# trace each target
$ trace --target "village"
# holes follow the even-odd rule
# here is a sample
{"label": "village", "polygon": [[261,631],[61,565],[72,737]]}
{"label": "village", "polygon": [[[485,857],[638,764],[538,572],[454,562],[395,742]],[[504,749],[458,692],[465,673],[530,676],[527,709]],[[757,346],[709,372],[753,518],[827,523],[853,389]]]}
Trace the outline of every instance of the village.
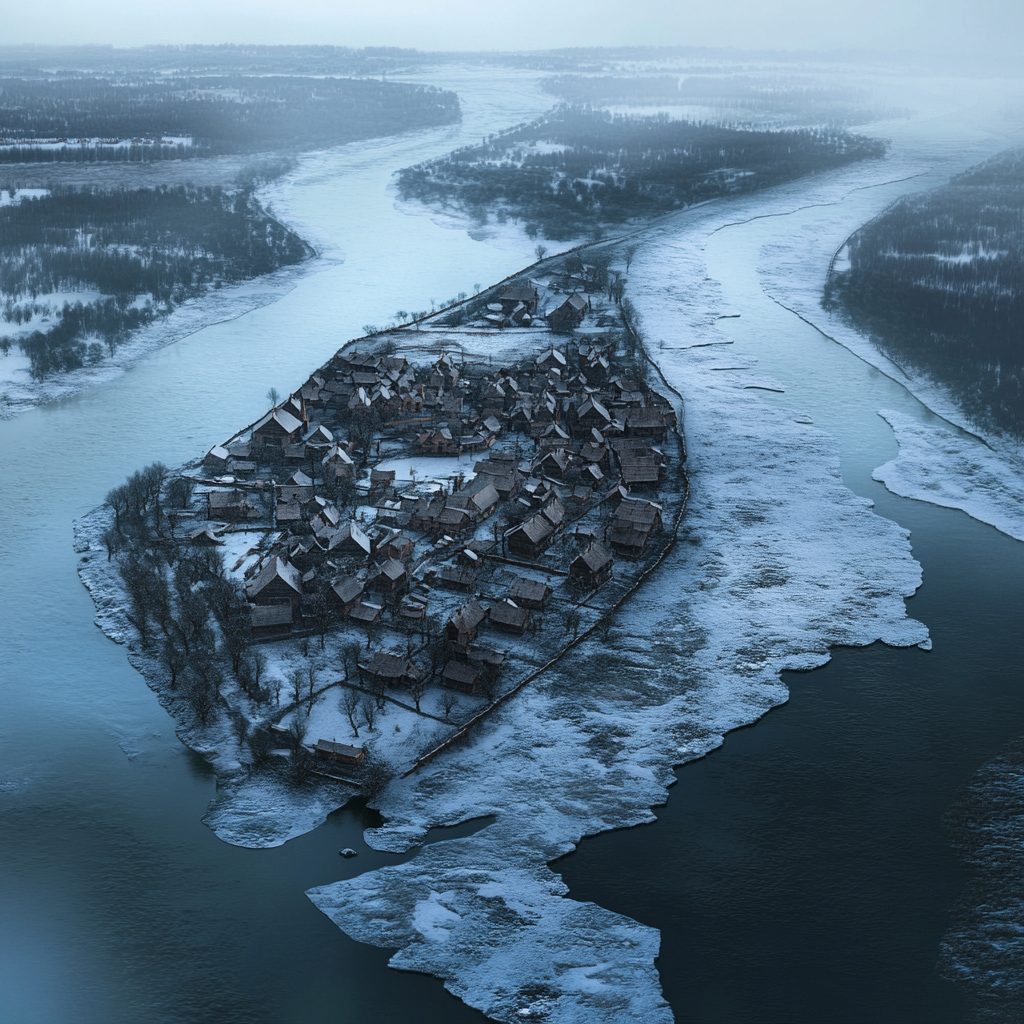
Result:
{"label": "village", "polygon": [[[672,401],[652,385],[638,339],[624,326],[607,273],[579,263],[537,279],[519,278],[424,321],[353,342],[250,427],[212,449],[190,473],[190,498],[169,516],[175,544],[216,550],[245,604],[248,633],[240,686],[218,694],[262,741],[267,755],[301,760],[308,771],[361,787],[369,760],[403,773],[426,761],[590,632],[609,627],[611,613],[667,550],[685,500],[684,447]],[[253,700],[254,692],[275,685],[276,700]]]}

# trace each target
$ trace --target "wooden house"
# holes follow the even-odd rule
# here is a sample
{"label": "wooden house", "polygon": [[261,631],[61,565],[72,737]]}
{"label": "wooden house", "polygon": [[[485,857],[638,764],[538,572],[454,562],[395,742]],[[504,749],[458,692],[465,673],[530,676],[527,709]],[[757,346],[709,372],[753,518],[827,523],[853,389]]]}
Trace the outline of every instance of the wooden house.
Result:
{"label": "wooden house", "polygon": [[352,605],[348,613],[348,618],[358,623],[365,625],[369,625],[376,622],[381,618],[383,611],[383,606],[364,600],[360,600]]}
{"label": "wooden house", "polygon": [[344,612],[348,612],[362,595],[364,591],[364,583],[358,579],[351,577],[343,577],[332,584],[331,590],[340,604]]}
{"label": "wooden house", "polygon": [[296,502],[304,504],[312,500],[314,496],[313,480],[301,470],[297,470],[284,484],[278,486],[278,497],[280,501],[287,503]]}
{"label": "wooden house", "polygon": [[553,525],[539,512],[538,514],[506,532],[505,541],[509,553],[515,557],[529,559],[535,559],[544,552],[550,543],[555,531]]}
{"label": "wooden house", "polygon": [[478,628],[488,615],[488,611],[475,602],[471,602],[458,610],[447,623],[444,629],[445,639],[457,650],[464,653],[468,646],[475,641]]}
{"label": "wooden house", "polygon": [[592,429],[602,431],[612,423],[612,416],[608,409],[595,396],[588,396],[579,406],[576,410],[575,421],[579,430],[588,436]]}
{"label": "wooden house", "polygon": [[286,560],[278,556],[273,556],[254,579],[246,585],[246,596],[251,603],[262,605],[281,605],[288,604],[294,610],[300,606],[303,592],[300,572]]}
{"label": "wooden house", "polygon": [[349,522],[333,533],[326,540],[327,552],[341,556],[368,557],[371,552],[371,543],[369,538],[355,522]]}
{"label": "wooden house", "polygon": [[294,443],[298,440],[304,423],[300,418],[283,408],[274,408],[252,427],[252,439],[255,444],[283,446]]}
{"label": "wooden house", "polygon": [[277,605],[249,605],[252,633],[254,639],[259,639],[276,636],[286,635],[291,632],[293,620],[293,610],[289,603]]}
{"label": "wooden house", "polygon": [[332,761],[355,766],[361,764],[365,755],[365,748],[322,739],[319,739],[314,748],[314,753],[317,757]]}
{"label": "wooden house", "polygon": [[587,309],[587,302],[574,291],[560,304],[548,310],[546,318],[551,329],[558,333],[569,333],[581,324]]}
{"label": "wooden house", "polygon": [[529,610],[507,600],[494,603],[489,608],[488,623],[500,630],[518,635],[524,635],[529,625],[530,615]]}
{"label": "wooden house", "polygon": [[542,582],[521,577],[516,577],[515,581],[510,589],[508,597],[522,608],[533,610],[542,610],[551,592],[551,587]]}
{"label": "wooden house", "polygon": [[373,656],[367,664],[359,664],[358,669],[361,680],[367,683],[377,682],[392,686],[401,686],[423,679],[425,675],[422,669],[409,659],[378,651]]}
{"label": "wooden house", "polygon": [[663,411],[657,407],[648,406],[639,408],[631,408],[626,412],[625,421],[625,433],[627,437],[652,437],[656,439],[663,438],[668,428]]}
{"label": "wooden house", "polygon": [[403,563],[393,558],[390,558],[370,572],[367,584],[368,588],[379,593],[388,594],[399,593],[408,587],[408,576],[406,568]]}
{"label": "wooden house", "polygon": [[468,664],[454,660],[448,662],[445,666],[442,673],[442,682],[449,687],[470,694],[474,693],[480,682],[480,673],[478,669]]}
{"label": "wooden house", "polygon": [[525,279],[512,282],[504,288],[499,299],[499,310],[510,316],[520,304],[528,314],[532,315],[536,313],[539,297],[539,292],[533,281]]}
{"label": "wooden house", "polygon": [[475,588],[476,578],[474,571],[467,567],[451,566],[445,565],[439,569],[436,580],[438,586],[447,589],[470,592]]}
{"label": "wooden house", "polygon": [[611,578],[613,571],[613,557],[604,547],[597,542],[593,542],[589,548],[570,563],[570,578],[583,584],[590,589],[594,589]]}
{"label": "wooden house", "polygon": [[399,533],[387,538],[378,543],[376,551],[378,555],[391,559],[403,560],[412,556],[414,544],[412,540],[403,534]]}
{"label": "wooden house", "polygon": [[471,496],[470,501],[470,508],[478,518],[486,518],[494,512],[500,499],[498,491],[491,483],[487,483],[481,490]]}
{"label": "wooden house", "polygon": [[215,445],[207,454],[203,460],[204,467],[211,469],[219,473],[226,471],[230,454],[226,447],[219,445]]}

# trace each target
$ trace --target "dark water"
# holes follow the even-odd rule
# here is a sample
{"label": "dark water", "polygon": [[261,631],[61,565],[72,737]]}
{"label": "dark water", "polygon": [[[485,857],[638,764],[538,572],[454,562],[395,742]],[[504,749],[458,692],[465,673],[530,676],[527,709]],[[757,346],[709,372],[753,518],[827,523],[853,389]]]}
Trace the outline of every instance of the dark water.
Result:
{"label": "dark water", "polygon": [[940,943],[966,879],[942,816],[977,769],[1024,732],[1024,661],[1020,641],[1024,610],[1024,546],[965,516],[893,497],[877,487],[878,511],[911,529],[914,553],[923,565],[925,583],[907,609],[931,628],[933,652],[873,647],[835,650],[830,665],[810,673],[786,673],[792,699],[754,726],[729,734],[720,750],[677,771],[679,782],[656,825],[594,838],[557,865],[576,899],[590,899],[663,930],[659,967],[666,996],[680,1022],[964,1021],[973,1008],[965,992],[938,974]]}

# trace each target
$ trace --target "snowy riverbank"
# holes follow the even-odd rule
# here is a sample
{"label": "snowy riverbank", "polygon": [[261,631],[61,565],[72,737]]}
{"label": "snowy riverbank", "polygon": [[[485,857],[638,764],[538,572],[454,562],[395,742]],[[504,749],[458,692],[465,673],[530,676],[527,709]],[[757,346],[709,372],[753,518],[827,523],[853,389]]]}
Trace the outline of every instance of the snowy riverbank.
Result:
{"label": "snowy riverbank", "polygon": [[276,302],[295,288],[301,278],[328,265],[328,260],[312,259],[296,267],[290,267],[236,286],[210,291],[201,297],[187,300],[171,312],[134,333],[127,342],[118,347],[113,357],[105,357],[98,364],[36,380],[29,374],[29,358],[16,349],[0,359],[0,418],[11,418],[42,404],[70,397],[113,380],[159,349],[182,340],[209,326],[234,320],[253,310]]}

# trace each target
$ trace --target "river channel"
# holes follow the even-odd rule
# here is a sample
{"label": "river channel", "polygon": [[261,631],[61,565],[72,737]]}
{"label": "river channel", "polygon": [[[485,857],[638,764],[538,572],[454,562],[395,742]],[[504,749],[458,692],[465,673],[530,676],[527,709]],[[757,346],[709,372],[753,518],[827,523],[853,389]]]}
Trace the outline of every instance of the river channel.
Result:
{"label": "river channel", "polygon": [[[246,850],[221,843],[200,821],[215,791],[212,771],[177,741],[171,721],[119,648],[92,625],[93,603],[77,578],[70,524],[130,472],[157,458],[172,466],[195,457],[264,410],[267,387],[288,390],[367,323],[501,278],[531,261],[528,239],[497,247],[395,210],[386,190],[392,171],[536,115],[549,105],[530,77],[497,79],[492,69],[430,78],[461,93],[463,124],[312,156],[271,195],[277,211],[333,261],[301,277],[286,298],[165,348],[102,387],[0,423],[3,495],[0,505],[0,708],[0,1021],[39,1022],[484,1021],[432,979],[388,970],[388,952],[354,943],[308,903],[304,890],[401,859],[371,850],[361,841],[368,813],[348,806],[313,832],[274,850]],[[1024,729],[1021,652],[1012,637],[1024,613],[1022,546],[963,515],[891,496],[869,474],[897,450],[878,408],[925,411],[896,385],[770,301],[757,284],[756,265],[768,232],[803,231],[807,221],[794,217],[724,230],[708,245],[708,263],[739,319],[724,323],[737,351],[758,356],[760,369],[787,384],[787,394],[764,399],[786,403],[838,437],[847,486],[875,501],[878,512],[908,527],[926,581],[908,608],[931,629],[935,650],[839,650],[825,669],[786,678],[793,698],[753,728],[729,735],[722,750],[684,768],[657,825],[599,837],[559,864],[575,898],[588,899],[662,929],[661,981],[678,1020],[963,1020],[966,1003],[936,972],[937,945],[963,878],[940,821],[957,788]],[[345,845],[360,851],[355,861],[337,857]]]}

